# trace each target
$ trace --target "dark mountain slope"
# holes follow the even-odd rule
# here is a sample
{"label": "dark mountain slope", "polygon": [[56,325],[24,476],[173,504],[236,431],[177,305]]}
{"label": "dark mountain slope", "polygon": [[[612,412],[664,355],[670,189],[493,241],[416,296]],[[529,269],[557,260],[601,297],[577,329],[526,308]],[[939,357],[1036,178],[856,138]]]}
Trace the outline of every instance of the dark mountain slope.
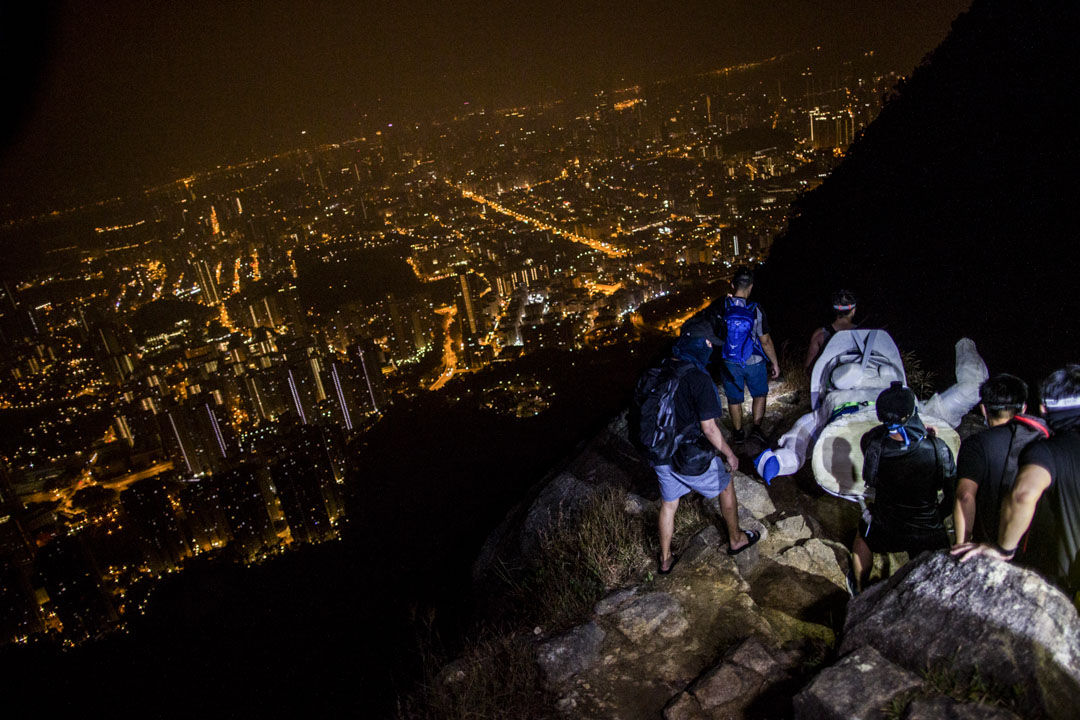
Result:
{"label": "dark mountain slope", "polygon": [[1079,2],[978,0],[954,22],[950,35],[899,88],[875,121],[853,144],[846,158],[826,182],[800,200],[788,231],[778,239],[758,284],[779,337],[804,340],[822,318],[810,311],[825,306],[830,291],[839,286],[853,287],[861,297],[859,316],[869,325],[888,327],[902,348],[913,348],[927,361],[949,367],[951,342],[962,335],[974,337],[993,371],[1011,369],[1033,380],[1062,362],[1080,360],[1076,329],[1080,290],[1076,281],[1080,248],[1076,203],[1079,150],[1075,110]]}

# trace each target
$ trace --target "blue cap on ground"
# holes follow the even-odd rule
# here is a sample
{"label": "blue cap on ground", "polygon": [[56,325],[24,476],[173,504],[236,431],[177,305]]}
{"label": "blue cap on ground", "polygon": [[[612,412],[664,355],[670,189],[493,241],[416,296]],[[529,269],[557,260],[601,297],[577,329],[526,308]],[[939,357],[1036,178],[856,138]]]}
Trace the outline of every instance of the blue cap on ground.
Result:
{"label": "blue cap on ground", "polygon": [[771,449],[765,449],[755,460],[754,465],[759,475],[765,480],[766,484],[771,485],[771,480],[779,474],[780,465],[779,460]]}

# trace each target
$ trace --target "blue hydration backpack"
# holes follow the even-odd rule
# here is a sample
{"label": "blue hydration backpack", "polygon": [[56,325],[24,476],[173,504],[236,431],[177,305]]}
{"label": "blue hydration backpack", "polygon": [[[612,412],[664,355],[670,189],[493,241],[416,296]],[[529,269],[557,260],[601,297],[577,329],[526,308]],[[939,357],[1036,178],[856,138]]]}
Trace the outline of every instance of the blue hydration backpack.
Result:
{"label": "blue hydration backpack", "polygon": [[629,438],[647,460],[654,465],[668,464],[681,441],[680,429],[676,427],[675,395],[682,377],[695,368],[692,363],[668,359],[659,366],[649,369],[643,374],[636,385],[629,415]]}
{"label": "blue hydration backpack", "polygon": [[745,363],[755,352],[758,348],[758,341],[754,334],[754,327],[756,320],[757,303],[736,304],[731,297],[725,298],[723,317],[726,329],[722,351],[722,356],[725,360],[741,363]]}

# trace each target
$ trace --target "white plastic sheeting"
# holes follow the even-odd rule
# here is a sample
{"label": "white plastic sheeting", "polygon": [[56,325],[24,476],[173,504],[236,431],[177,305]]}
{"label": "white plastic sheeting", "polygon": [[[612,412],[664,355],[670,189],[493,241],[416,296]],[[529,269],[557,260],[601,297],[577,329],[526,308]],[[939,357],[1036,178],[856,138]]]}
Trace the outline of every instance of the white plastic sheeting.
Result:
{"label": "white plastic sheeting", "polygon": [[[811,412],[804,415],[780,439],[776,448],[764,452],[754,465],[765,468],[767,459],[775,458],[778,463],[770,464],[777,476],[794,474],[812,456],[815,481],[828,492],[852,500],[863,498],[861,436],[878,423],[873,405],[879,393],[894,381],[906,382],[902,359],[894,341],[884,330],[856,329],[836,333],[828,342],[811,372]],[[956,384],[918,407],[924,424],[935,429],[955,453],[959,446],[959,438],[953,429],[978,401],[978,388],[988,376],[987,369],[972,340],[964,338],[956,343]],[[831,419],[835,411],[844,406],[855,411]]]}

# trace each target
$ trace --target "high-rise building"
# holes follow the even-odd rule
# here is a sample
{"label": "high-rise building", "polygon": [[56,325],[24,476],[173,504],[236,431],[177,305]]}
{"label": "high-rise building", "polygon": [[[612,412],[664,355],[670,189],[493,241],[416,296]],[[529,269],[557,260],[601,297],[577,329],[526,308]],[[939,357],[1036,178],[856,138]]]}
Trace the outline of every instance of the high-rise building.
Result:
{"label": "high-rise building", "polygon": [[20,520],[22,507],[12,487],[6,466],[0,461],[0,643],[26,638],[42,630],[42,618],[31,578],[33,550]]}
{"label": "high-rise building", "polygon": [[228,518],[225,513],[216,481],[207,479],[184,480],[180,485],[179,493],[181,512],[179,523],[188,546],[194,551],[207,552],[223,547],[231,540]]}
{"label": "high-rise building", "polygon": [[382,413],[389,402],[389,397],[381,369],[382,365],[381,352],[374,342],[366,338],[361,338],[349,346],[347,353],[351,365],[354,382],[359,389],[356,394],[358,405],[364,413]]}
{"label": "high-rise building", "polygon": [[175,510],[174,500],[170,492],[171,488],[163,481],[156,479],[146,479],[133,484],[121,493],[121,502],[128,520],[132,523],[141,544],[146,563],[153,571],[162,572],[177,568],[185,557],[191,556],[191,552],[179,525]]}
{"label": "high-rise building", "polygon": [[278,541],[271,515],[272,510],[265,465],[253,463],[245,463],[214,476],[214,481],[228,524],[235,550],[241,559],[252,560],[276,545]]}
{"label": "high-rise building", "polygon": [[294,542],[319,543],[337,535],[334,526],[343,513],[340,486],[343,474],[328,429],[308,426],[297,430],[287,440],[285,448],[272,468],[271,476]]}
{"label": "high-rise building", "polygon": [[101,585],[101,572],[79,536],[69,535],[56,538],[38,552],[34,565],[35,573],[48,594],[49,604],[61,621],[65,637],[75,642],[100,637],[114,627],[118,619],[114,604]]}
{"label": "high-rise building", "polygon": [[481,335],[486,331],[484,317],[479,307],[478,294],[475,288],[476,279],[471,273],[458,273],[460,292],[458,299],[459,315],[463,334]]}
{"label": "high-rise building", "polygon": [[809,112],[811,145],[816,149],[839,148],[847,148],[854,139],[855,121],[853,113],[846,109],[835,111],[819,108],[815,108]]}

